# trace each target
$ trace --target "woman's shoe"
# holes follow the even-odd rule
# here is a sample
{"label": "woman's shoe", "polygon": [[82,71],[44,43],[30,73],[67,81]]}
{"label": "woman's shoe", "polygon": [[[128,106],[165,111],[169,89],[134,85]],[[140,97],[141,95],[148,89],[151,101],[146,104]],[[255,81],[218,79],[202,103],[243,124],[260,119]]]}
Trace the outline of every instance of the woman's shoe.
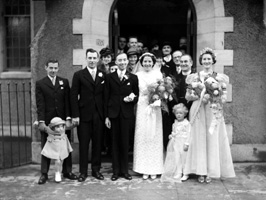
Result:
{"label": "woman's shoe", "polygon": [[151,179],[153,180],[157,178],[157,175],[151,175]]}
{"label": "woman's shoe", "polygon": [[145,174],[143,174],[143,179],[146,180],[148,179],[149,175]]}
{"label": "woman's shoe", "polygon": [[181,179],[182,183],[183,182],[187,180],[188,180],[189,176],[187,175],[183,175]]}
{"label": "woman's shoe", "polygon": [[207,183],[210,183],[212,181],[210,177],[207,176],[205,179],[206,184]]}
{"label": "woman's shoe", "polygon": [[204,176],[199,176],[198,181],[200,183],[204,183],[205,179],[204,180]]}

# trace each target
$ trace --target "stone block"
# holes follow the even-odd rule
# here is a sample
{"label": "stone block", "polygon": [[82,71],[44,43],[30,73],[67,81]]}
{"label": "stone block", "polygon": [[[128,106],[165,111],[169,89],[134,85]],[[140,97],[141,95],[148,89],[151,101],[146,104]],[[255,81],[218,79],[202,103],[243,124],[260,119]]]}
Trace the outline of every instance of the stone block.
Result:
{"label": "stone block", "polygon": [[234,144],[231,146],[231,150],[233,161],[236,162],[265,162],[266,160],[266,144]]}
{"label": "stone block", "polygon": [[233,24],[234,26],[233,21],[233,17],[218,17],[216,18],[215,19],[215,31],[220,32],[233,32],[233,26],[234,28]]}
{"label": "stone block", "polygon": [[227,84],[227,102],[232,102],[232,85],[231,84]]}
{"label": "stone block", "polygon": [[213,0],[196,1],[194,0],[194,5],[195,7],[198,20],[207,19],[209,19],[215,17],[214,9],[214,5]]}
{"label": "stone block", "polygon": [[91,27],[90,20],[78,19],[73,19],[73,34],[90,34],[91,30]]}
{"label": "stone block", "polygon": [[213,1],[214,3],[214,12],[216,17],[220,17],[218,16],[223,17],[224,15],[224,0],[217,0]]}
{"label": "stone block", "polygon": [[97,35],[108,36],[109,32],[108,33],[109,29],[109,25],[108,21],[103,21],[92,19],[91,30],[92,35]]}
{"label": "stone block", "polygon": [[85,50],[83,49],[74,49],[73,52],[73,65],[86,65],[85,56]]}
{"label": "stone block", "polygon": [[200,35],[200,34],[213,33],[215,32],[215,18],[209,18],[207,19],[201,19],[201,20],[199,19],[197,23],[197,34]]}
{"label": "stone block", "polygon": [[218,60],[217,59],[217,64],[223,64],[225,66],[233,66],[233,50],[217,50],[214,52],[216,52]]}
{"label": "stone block", "polygon": [[109,21],[109,15],[111,6],[101,1],[94,1],[91,16],[93,16],[93,20],[94,19],[107,22]]}

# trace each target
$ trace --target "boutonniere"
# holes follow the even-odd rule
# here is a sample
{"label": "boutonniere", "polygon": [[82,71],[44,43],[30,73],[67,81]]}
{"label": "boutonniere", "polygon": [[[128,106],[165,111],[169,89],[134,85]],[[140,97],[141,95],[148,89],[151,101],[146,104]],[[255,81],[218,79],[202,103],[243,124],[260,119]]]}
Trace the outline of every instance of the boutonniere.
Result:
{"label": "boutonniere", "polygon": [[59,80],[59,85],[63,85],[63,81],[61,80]]}
{"label": "boutonniere", "polygon": [[103,73],[101,72],[99,72],[98,75],[99,77],[103,77]]}
{"label": "boutonniere", "polygon": [[124,75],[124,79],[126,80],[130,78],[129,77],[128,75]]}

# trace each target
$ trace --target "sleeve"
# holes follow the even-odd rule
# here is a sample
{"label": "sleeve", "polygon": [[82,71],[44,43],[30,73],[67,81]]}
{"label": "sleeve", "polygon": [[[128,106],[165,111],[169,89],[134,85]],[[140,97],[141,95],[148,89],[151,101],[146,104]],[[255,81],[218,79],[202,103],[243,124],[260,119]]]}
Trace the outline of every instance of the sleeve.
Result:
{"label": "sleeve", "polygon": [[171,131],[172,136],[176,135],[177,134],[176,131],[176,122],[174,122],[172,126],[172,133]]}
{"label": "sleeve", "polygon": [[134,76],[134,80],[135,78],[133,88],[133,92],[136,96],[133,101],[134,105],[135,104],[138,102],[139,96],[139,83],[138,78],[135,74]]}
{"label": "sleeve", "polygon": [[43,92],[39,81],[37,81],[36,84],[36,99],[37,111],[38,121],[43,121],[44,123],[45,119],[45,100]]}
{"label": "sleeve", "polygon": [[217,73],[216,80],[220,82],[222,82],[228,84],[229,82],[229,77],[227,75],[219,73]]}
{"label": "sleeve", "polygon": [[79,117],[80,114],[79,113],[78,99],[80,91],[80,82],[77,71],[76,73],[74,73],[72,81],[72,86],[70,90],[70,97],[71,107],[72,117],[74,118]]}
{"label": "sleeve", "polygon": [[187,139],[185,143],[186,145],[190,145],[191,141],[191,125],[188,121],[187,126]]}
{"label": "sleeve", "polygon": [[65,81],[65,111],[66,119],[63,120],[69,119],[71,115],[70,102],[70,89],[69,82],[66,78]]}
{"label": "sleeve", "polygon": [[110,97],[110,77],[108,73],[106,76],[104,88],[104,118],[107,118],[108,116],[108,101]]}

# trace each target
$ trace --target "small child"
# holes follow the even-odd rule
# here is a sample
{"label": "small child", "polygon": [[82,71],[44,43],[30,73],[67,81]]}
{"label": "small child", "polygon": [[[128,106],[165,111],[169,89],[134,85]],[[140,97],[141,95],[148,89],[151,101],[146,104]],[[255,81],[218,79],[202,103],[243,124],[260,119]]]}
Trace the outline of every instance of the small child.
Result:
{"label": "small child", "polygon": [[191,126],[189,122],[185,117],[187,115],[188,111],[187,107],[182,103],[178,103],[180,104],[174,106],[173,108],[173,112],[176,118],[174,123],[172,126],[172,132],[169,136],[169,144],[168,142],[166,157],[164,165],[164,172],[161,177],[161,181],[164,182],[176,182],[185,181],[188,179],[188,175],[183,174],[184,166],[185,168],[186,156],[189,145],[190,135]]}
{"label": "small child", "polygon": [[62,166],[63,160],[69,156],[69,153],[73,151],[73,150],[66,134],[65,133],[65,129],[66,129],[65,125],[65,121],[58,117],[54,117],[50,122],[49,127],[45,127],[44,132],[45,130],[48,134],[47,140],[41,152],[41,154],[48,158],[53,159],[55,159],[56,172],[55,173],[55,181],[57,182],[61,182],[61,176]]}

